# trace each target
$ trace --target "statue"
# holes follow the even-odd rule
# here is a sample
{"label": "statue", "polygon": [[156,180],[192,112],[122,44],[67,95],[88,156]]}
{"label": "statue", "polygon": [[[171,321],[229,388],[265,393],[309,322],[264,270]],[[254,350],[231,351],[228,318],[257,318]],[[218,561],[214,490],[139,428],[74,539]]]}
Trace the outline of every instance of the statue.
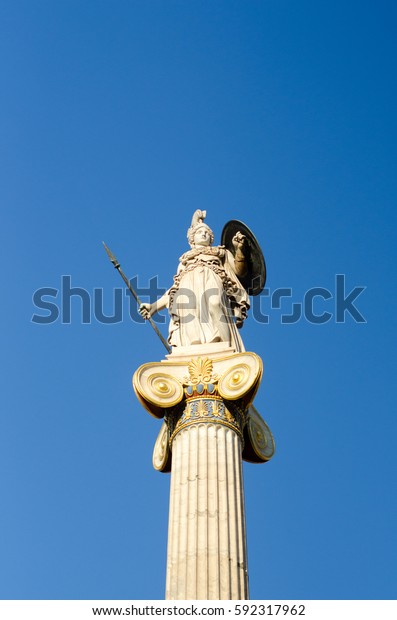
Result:
{"label": "statue", "polygon": [[245,235],[238,231],[232,237],[233,252],[223,245],[213,246],[214,236],[212,231],[205,222],[206,211],[195,210],[187,236],[191,248],[181,256],[173,284],[160,299],[153,303],[142,303],[139,308],[140,314],[147,319],[159,311],[167,307],[170,315],[169,335],[168,342],[173,347],[182,347],[200,344],[223,342],[238,352],[245,351],[238,329],[242,327],[250,305],[248,294],[240,279],[247,275],[249,268],[249,259],[247,255],[247,240]]}

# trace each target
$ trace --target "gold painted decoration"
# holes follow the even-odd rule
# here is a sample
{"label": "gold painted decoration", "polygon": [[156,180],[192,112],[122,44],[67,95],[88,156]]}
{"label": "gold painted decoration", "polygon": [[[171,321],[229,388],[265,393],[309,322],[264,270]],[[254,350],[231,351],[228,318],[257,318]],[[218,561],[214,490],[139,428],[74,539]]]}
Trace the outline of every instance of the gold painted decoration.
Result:
{"label": "gold painted decoration", "polygon": [[187,401],[185,409],[179,417],[173,420],[172,415],[168,421],[170,430],[170,444],[178,433],[189,426],[205,423],[227,426],[236,432],[242,439],[243,435],[242,431],[243,421],[239,414],[234,414],[226,408],[225,404],[218,398],[195,398]]}
{"label": "gold painted decoration", "polygon": [[146,396],[155,404],[162,407],[170,407],[175,405],[181,401],[183,396],[183,388],[179,381],[170,375],[163,373],[154,373],[148,376],[146,386],[148,389]]}
{"label": "gold painted decoration", "polygon": [[156,417],[163,417],[165,412],[164,410],[176,406],[183,398],[183,387],[179,380],[169,374],[162,372],[161,364],[148,364],[140,367],[133,377],[133,385],[136,393],[140,401],[149,412]]}
{"label": "gold painted decoration", "polygon": [[197,357],[199,358],[194,358],[188,363],[188,367],[189,377],[186,377],[185,380],[186,384],[189,385],[196,386],[201,383],[206,384],[216,381],[217,376],[213,374],[213,362],[209,358],[205,358]]}
{"label": "gold painted decoration", "polygon": [[190,360],[187,366],[189,374],[189,376],[184,376],[183,383],[185,390],[186,399],[195,398],[198,396],[204,397],[211,396],[217,396],[217,382],[218,378],[217,374],[213,372],[213,361],[205,356],[205,358],[197,357]]}
{"label": "gold painted decoration", "polygon": [[169,432],[167,424],[163,422],[153,450],[153,456],[152,460],[153,466],[157,471],[165,472],[169,472],[171,468],[171,454],[169,444]]}
{"label": "gold painted decoration", "polygon": [[227,400],[236,400],[242,398],[247,395],[250,395],[259,383],[262,373],[262,365],[258,356],[251,355],[248,359],[248,354],[245,354],[246,362],[241,361],[232,366],[220,377],[218,385],[218,390],[221,397]]}
{"label": "gold painted decoration", "polygon": [[245,443],[243,453],[243,459],[250,462],[267,462],[272,458],[275,452],[275,443],[270,429],[254,406],[252,404],[247,411],[247,423],[244,431]]}

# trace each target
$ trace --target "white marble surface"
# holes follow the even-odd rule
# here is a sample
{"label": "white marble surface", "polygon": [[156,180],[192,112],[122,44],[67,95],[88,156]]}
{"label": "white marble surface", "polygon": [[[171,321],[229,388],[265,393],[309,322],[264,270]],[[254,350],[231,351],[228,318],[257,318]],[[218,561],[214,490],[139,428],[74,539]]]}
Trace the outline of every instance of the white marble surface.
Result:
{"label": "white marble surface", "polygon": [[171,482],[167,567],[166,600],[243,600],[248,598],[248,586],[244,498],[240,439],[234,431],[220,424],[204,423],[191,426],[178,433],[172,444],[173,458]]}

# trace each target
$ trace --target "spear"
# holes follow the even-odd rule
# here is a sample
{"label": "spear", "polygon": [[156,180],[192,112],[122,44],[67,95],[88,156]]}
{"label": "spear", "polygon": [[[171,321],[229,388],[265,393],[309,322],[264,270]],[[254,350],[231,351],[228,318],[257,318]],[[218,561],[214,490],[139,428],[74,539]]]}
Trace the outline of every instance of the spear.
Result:
{"label": "spear", "polygon": [[[137,294],[131,285],[130,282],[123,272],[119,263],[114,255],[107,246],[104,241],[103,243],[104,247],[109,258],[111,262],[117,270],[123,279],[133,297],[134,297],[139,307],[142,303]],[[165,347],[168,353],[171,353],[171,348],[165,340],[159,330],[157,326],[154,322],[150,316],[147,320],[148,320],[151,325]]]}

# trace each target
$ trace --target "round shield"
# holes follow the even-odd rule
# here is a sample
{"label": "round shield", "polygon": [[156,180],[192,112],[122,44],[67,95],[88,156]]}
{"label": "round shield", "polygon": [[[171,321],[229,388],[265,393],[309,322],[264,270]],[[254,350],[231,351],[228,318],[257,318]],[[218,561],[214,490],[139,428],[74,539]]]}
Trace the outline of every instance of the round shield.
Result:
{"label": "round shield", "polygon": [[251,230],[243,223],[237,220],[231,220],[225,224],[222,232],[221,243],[234,255],[235,251],[232,240],[237,232],[242,233],[246,238],[245,254],[248,265],[246,276],[238,277],[242,284],[247,291],[249,295],[255,296],[261,293],[265,285],[266,279],[266,267],[263,254],[258,242]]}

